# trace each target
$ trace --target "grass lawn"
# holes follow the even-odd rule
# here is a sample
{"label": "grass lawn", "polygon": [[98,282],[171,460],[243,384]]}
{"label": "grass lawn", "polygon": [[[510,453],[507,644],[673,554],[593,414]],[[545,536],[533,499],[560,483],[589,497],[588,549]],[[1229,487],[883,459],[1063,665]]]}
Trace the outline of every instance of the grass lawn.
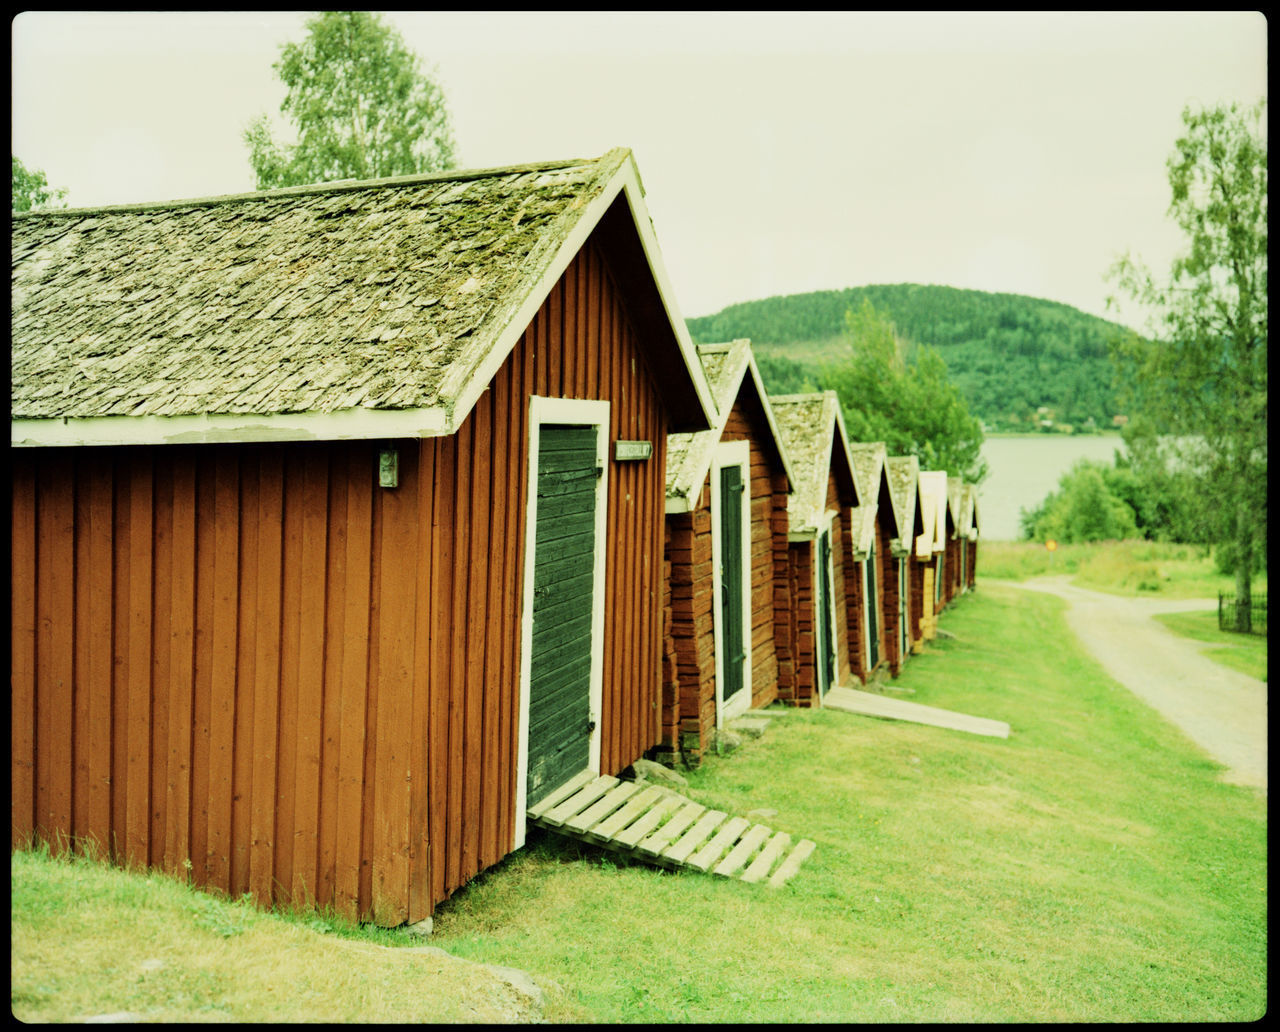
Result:
{"label": "grass lawn", "polygon": [[[545,833],[437,908],[433,943],[460,957],[525,969],[548,989],[548,1020],[611,1022],[1240,1021],[1261,1018],[1267,1003],[1266,798],[1216,779],[1219,769],[1178,731],[1110,679],[1073,644],[1055,597],[980,584],[943,613],[942,626],[953,633],[910,660],[897,682],[916,701],[1010,722],[1013,734],[1004,740],[829,711],[789,711],[763,736],[691,773],[688,793],[704,804],[737,813],[769,807],[768,825],[817,842],[817,850],[784,889],[650,869]],[[14,855],[13,984],[15,1014],[37,1020],[121,1010],[140,975],[122,961],[139,936],[164,934],[168,978],[195,979],[224,952],[245,953],[247,968],[209,976],[166,1002],[168,1017],[274,1019],[270,993],[296,986],[295,962],[317,965],[305,983],[307,1020],[352,1012],[353,999],[414,1007],[389,1020],[418,1020],[424,995],[443,1012],[461,990],[425,975],[398,982],[389,960],[358,969],[335,950],[348,938],[379,936],[387,943],[409,941],[402,933],[361,931],[314,918],[262,916],[192,893],[174,903],[150,880],[83,864],[56,864],[30,853]],[[106,894],[96,877],[135,878],[147,891],[122,898],[115,914],[95,908]],[[98,1011],[55,1009],[63,993],[91,985]],[[283,929],[262,954],[247,955],[264,925]],[[155,928],[139,929],[136,911],[161,912]],[[362,985],[382,977],[382,985],[360,998]]]}
{"label": "grass lawn", "polygon": [[[1027,541],[979,541],[978,577],[1018,580],[1047,575],[1071,575],[1078,586],[1121,595],[1176,598],[1216,598],[1219,592],[1234,593],[1234,576],[1219,573],[1208,550],[1203,546],[1135,540],[1062,544],[1051,554],[1043,544]],[[1264,570],[1253,578],[1253,591],[1257,594],[1267,593],[1267,575]]]}
{"label": "grass lawn", "polygon": [[1250,635],[1221,631],[1218,626],[1218,615],[1215,609],[1205,612],[1158,614],[1154,617],[1176,633],[1196,640],[1211,643],[1214,647],[1204,650],[1204,655],[1223,665],[1263,681],[1267,681],[1268,643],[1265,635]]}

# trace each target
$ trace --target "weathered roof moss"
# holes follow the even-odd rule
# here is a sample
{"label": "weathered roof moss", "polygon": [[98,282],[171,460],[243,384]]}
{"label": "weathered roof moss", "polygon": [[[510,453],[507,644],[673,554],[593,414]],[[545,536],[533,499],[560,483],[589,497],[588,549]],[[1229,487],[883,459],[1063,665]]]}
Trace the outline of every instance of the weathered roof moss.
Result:
{"label": "weathered roof moss", "polygon": [[919,467],[918,459],[915,455],[886,457],[886,469],[889,482],[891,499],[896,513],[899,530],[899,538],[904,548],[910,548],[916,532],[915,521]]}
{"label": "weathered roof moss", "polygon": [[[715,446],[720,440],[732,408],[737,401],[748,378],[752,379],[769,423],[777,422],[772,407],[755,370],[749,340],[739,339],[726,343],[698,344],[696,350],[717,408],[716,424],[709,430],[692,433],[675,433],[667,435],[666,494],[668,498],[696,502],[696,493],[700,492],[710,466]],[[775,437],[774,443],[788,478],[792,475],[788,453],[783,442]]]}
{"label": "weathered roof moss", "polygon": [[884,469],[887,448],[883,442],[861,443],[850,442],[849,449],[859,495],[863,504],[854,509],[852,514],[853,548],[856,558],[866,557],[874,537],[876,520],[879,514],[878,510],[881,480],[885,476]]}
{"label": "weathered roof moss", "polygon": [[844,463],[852,468],[837,395],[829,390],[808,394],[774,396],[770,398],[779,432],[791,461],[794,477],[793,492],[789,500],[789,526],[792,533],[812,533],[820,526],[826,506],[828,479],[837,453],[842,453]]}
{"label": "weathered roof moss", "polygon": [[321,413],[352,409],[451,408],[461,382],[484,363],[515,308],[546,270],[585,206],[598,197],[630,153],[619,148],[598,159],[310,187],[164,204],[25,213],[12,217],[11,418]]}

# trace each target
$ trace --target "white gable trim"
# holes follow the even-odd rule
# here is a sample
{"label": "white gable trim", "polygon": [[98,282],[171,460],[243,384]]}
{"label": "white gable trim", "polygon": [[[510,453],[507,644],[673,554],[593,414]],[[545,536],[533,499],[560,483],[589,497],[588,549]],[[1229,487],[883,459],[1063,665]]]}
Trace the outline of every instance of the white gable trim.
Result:
{"label": "white gable trim", "polygon": [[40,419],[19,418],[11,420],[11,447],[196,444],[278,441],[353,440],[428,437],[445,433],[446,415],[442,408],[387,410],[356,408],[329,413],[253,414],[209,414],[174,416],[122,416]]}
{"label": "white gable trim", "polygon": [[452,369],[441,387],[441,395],[447,397],[456,389],[458,400],[448,419],[446,433],[455,433],[508,357],[557,282],[620,193],[625,195],[651,272],[708,425],[715,426],[716,411],[711,391],[684,322],[674,302],[672,290],[661,261],[633,157],[629,153],[601,193],[590,203],[574,225],[543,274],[506,321],[506,325],[486,358],[475,370]]}

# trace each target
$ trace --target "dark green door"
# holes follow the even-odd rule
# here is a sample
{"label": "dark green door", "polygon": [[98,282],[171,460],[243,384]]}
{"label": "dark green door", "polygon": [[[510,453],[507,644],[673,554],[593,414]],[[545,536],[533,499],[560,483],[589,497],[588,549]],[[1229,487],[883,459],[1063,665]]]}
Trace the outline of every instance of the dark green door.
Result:
{"label": "dark green door", "polygon": [[721,599],[722,627],[721,637],[723,682],[721,700],[726,702],[743,688],[743,664],[745,659],[743,613],[744,578],[742,516],[744,485],[740,465],[728,465],[720,468],[720,489],[719,494],[721,545],[720,589]]}
{"label": "dark green door", "polygon": [[527,805],[531,806],[590,764],[590,697],[597,490],[597,427],[542,424],[538,452],[528,744]]}
{"label": "dark green door", "polygon": [[909,610],[908,605],[908,584],[907,559],[900,557],[898,561],[899,607],[899,622],[900,662],[905,659],[910,649]]}
{"label": "dark green door", "polygon": [[832,590],[830,570],[831,549],[829,532],[825,531],[818,537],[818,567],[815,597],[815,644],[817,651],[815,659],[819,695],[825,695],[833,683],[835,675],[834,658],[834,646],[832,640]]}
{"label": "dark green door", "polygon": [[880,616],[878,598],[877,558],[874,535],[871,540],[866,561],[866,572],[869,668],[874,668],[879,660],[879,628]]}

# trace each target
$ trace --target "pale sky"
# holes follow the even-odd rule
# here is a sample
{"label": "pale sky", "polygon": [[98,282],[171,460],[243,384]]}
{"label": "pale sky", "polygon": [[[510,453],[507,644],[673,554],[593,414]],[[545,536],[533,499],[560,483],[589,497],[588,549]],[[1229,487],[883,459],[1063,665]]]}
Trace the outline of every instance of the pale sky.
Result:
{"label": "pale sky", "polygon": [[[1127,249],[1163,273],[1182,241],[1166,216],[1169,194],[1164,165],[1180,133],[1183,106],[1256,101],[1266,95],[1267,23],[1260,13],[559,13],[384,14],[441,82],[453,117],[459,166],[473,168],[598,155],[617,145],[634,150],[677,305],[685,316],[705,316],[731,303],[775,295],[880,283],[914,282],[1041,296],[1141,327],[1137,308],[1106,313],[1104,271]],[[285,90],[271,68],[284,42],[303,38],[303,13],[24,13],[12,21],[12,152],[67,192],[72,207],[236,194],[254,188],[241,131],[259,113],[277,114]]]}

